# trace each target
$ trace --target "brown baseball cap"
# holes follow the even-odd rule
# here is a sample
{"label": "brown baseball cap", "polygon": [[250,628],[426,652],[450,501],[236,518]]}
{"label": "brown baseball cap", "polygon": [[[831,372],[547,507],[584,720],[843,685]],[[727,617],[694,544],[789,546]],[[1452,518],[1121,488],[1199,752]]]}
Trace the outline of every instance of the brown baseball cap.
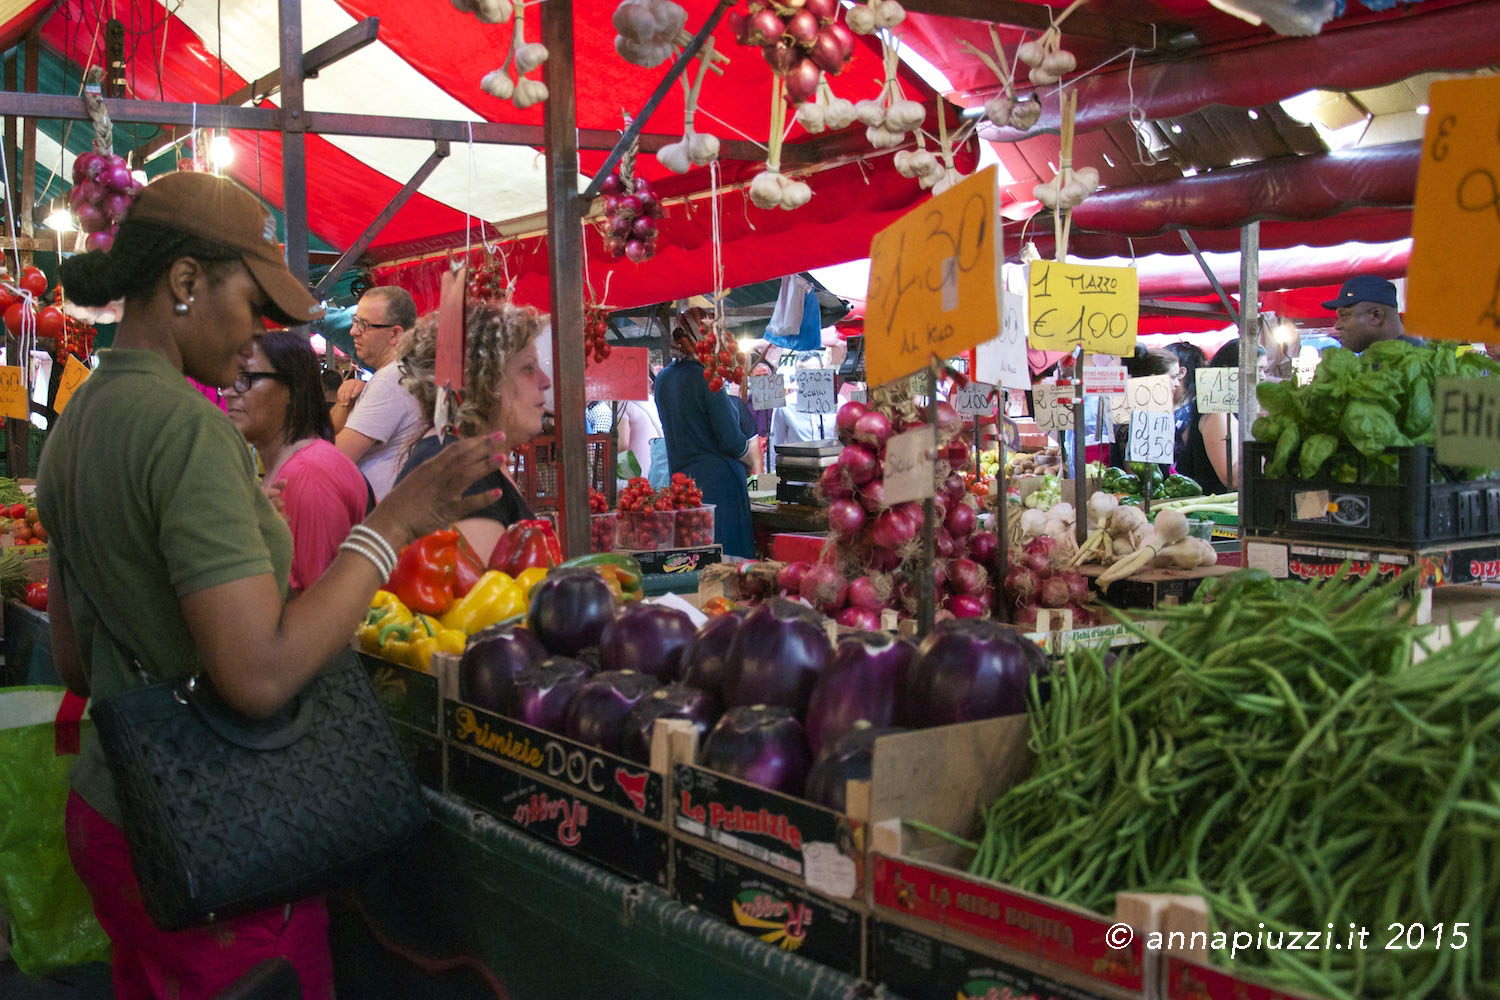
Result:
{"label": "brown baseball cap", "polygon": [[276,238],[275,219],[253,194],[233,180],[209,173],[184,171],[162,175],[138,191],[128,212],[127,220],[151,223],[186,232],[237,251],[246,267],[271,302],[267,312],[275,320],[294,327],[322,316],[325,311],[303,282],[291,273]]}

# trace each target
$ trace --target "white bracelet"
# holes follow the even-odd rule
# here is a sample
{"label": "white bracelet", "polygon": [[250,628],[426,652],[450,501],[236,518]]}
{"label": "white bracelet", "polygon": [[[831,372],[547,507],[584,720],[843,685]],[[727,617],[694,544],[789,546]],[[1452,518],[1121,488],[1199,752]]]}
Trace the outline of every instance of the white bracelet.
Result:
{"label": "white bracelet", "polygon": [[380,576],[382,582],[389,579],[395,567],[395,563],[386,561],[383,555],[366,543],[359,539],[348,537],[339,546],[339,550],[348,550],[365,558],[373,564]]}
{"label": "white bracelet", "polygon": [[398,552],[386,538],[366,525],[362,524],[357,524],[351,527],[348,537],[362,539],[372,545],[383,554],[393,568],[398,563]]}

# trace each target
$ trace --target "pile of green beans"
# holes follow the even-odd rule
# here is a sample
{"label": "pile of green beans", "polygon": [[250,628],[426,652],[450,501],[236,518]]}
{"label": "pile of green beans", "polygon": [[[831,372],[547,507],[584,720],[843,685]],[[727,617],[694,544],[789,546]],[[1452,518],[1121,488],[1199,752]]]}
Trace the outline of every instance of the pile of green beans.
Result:
{"label": "pile of green beans", "polygon": [[[1029,710],[1036,769],[987,809],[971,872],[1107,913],[1118,891],[1197,893],[1207,899],[1216,931],[1322,931],[1330,923],[1338,941],[1351,923],[1370,930],[1366,949],[1238,951],[1234,965],[1279,984],[1332,998],[1500,997],[1500,630],[1488,616],[1471,632],[1414,663],[1414,645],[1431,635],[1402,613],[1405,578],[1383,583],[1340,576],[1320,586],[1273,580],[1261,572],[1245,571],[1221,578],[1192,604],[1151,613],[1164,623],[1159,635],[1139,628],[1142,646],[1118,665],[1107,666],[1104,650],[1076,649],[1048,679],[1033,681]],[[1395,925],[1424,924],[1426,938],[1417,949],[1385,950]],[[1451,928],[1466,921],[1467,944],[1458,948]],[[1431,932],[1441,922],[1450,935],[1436,948]]]}

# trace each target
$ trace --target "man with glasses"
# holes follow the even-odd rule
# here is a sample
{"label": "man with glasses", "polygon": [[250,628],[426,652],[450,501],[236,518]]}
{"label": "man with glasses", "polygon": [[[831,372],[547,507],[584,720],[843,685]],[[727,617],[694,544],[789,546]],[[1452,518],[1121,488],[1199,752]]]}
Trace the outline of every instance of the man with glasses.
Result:
{"label": "man with glasses", "polygon": [[1334,328],[1334,336],[1342,346],[1359,354],[1379,341],[1401,339],[1420,345],[1422,340],[1404,335],[1402,319],[1398,310],[1396,289],[1393,283],[1376,275],[1355,275],[1344,282],[1336,299],[1322,302],[1323,308],[1337,311],[1337,319]]}
{"label": "man with glasses", "polygon": [[361,362],[375,371],[368,384],[354,378],[342,383],[331,416],[336,433],[335,446],[355,462],[369,483],[377,502],[389,491],[412,442],[424,432],[424,419],[414,397],[401,385],[397,344],[404,333],[415,325],[417,314],[415,303],[407,290],[392,286],[379,286],[369,289],[358,302],[351,328],[355,349]]}

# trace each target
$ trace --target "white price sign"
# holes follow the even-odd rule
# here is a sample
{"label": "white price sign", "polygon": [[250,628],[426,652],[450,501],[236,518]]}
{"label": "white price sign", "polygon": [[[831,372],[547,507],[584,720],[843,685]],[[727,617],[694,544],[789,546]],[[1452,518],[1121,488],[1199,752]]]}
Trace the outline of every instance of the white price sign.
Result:
{"label": "white price sign", "polygon": [[885,500],[888,505],[928,498],[935,494],[934,470],[937,448],[932,429],[926,425],[891,437],[887,443],[883,469]]}
{"label": "white price sign", "polygon": [[1039,428],[1044,431],[1053,431],[1072,430],[1074,425],[1073,396],[1073,388],[1069,386],[1060,386],[1054,383],[1039,383],[1034,387],[1033,398],[1035,412],[1034,416]]}
{"label": "white price sign", "polygon": [[1234,413],[1238,411],[1240,394],[1239,383],[1239,368],[1205,368],[1196,370],[1197,403],[1198,409],[1201,413],[1218,412]]}
{"label": "white price sign", "polygon": [[1127,372],[1122,365],[1100,366],[1089,366],[1083,367],[1083,395],[1125,395],[1127,388]]}
{"label": "white price sign", "polygon": [[1001,329],[998,336],[976,347],[976,375],[979,379],[996,384],[1004,388],[1027,389],[1031,387],[1026,344],[1026,300],[1024,295],[1002,291]]}
{"label": "white price sign", "polygon": [[1172,383],[1169,376],[1161,375],[1127,379],[1124,397],[1114,396],[1109,398],[1112,419],[1115,424],[1129,424],[1135,410],[1170,414],[1174,411]]}
{"label": "white price sign", "polygon": [[971,382],[951,395],[949,400],[958,414],[963,417],[975,417],[993,414],[997,400],[995,386],[982,382]]}
{"label": "white price sign", "polygon": [[798,412],[827,414],[836,412],[837,406],[835,387],[835,370],[830,368],[822,369],[804,369],[796,372],[796,378],[798,395],[796,406]]}
{"label": "white price sign", "polygon": [[757,410],[767,410],[784,406],[786,399],[786,389],[783,377],[779,372],[759,375],[750,375],[748,381],[752,405]]}
{"label": "white price sign", "polygon": [[1139,409],[1131,412],[1130,431],[1127,458],[1131,461],[1165,464],[1173,462],[1175,437],[1173,416],[1169,413],[1162,413]]}

